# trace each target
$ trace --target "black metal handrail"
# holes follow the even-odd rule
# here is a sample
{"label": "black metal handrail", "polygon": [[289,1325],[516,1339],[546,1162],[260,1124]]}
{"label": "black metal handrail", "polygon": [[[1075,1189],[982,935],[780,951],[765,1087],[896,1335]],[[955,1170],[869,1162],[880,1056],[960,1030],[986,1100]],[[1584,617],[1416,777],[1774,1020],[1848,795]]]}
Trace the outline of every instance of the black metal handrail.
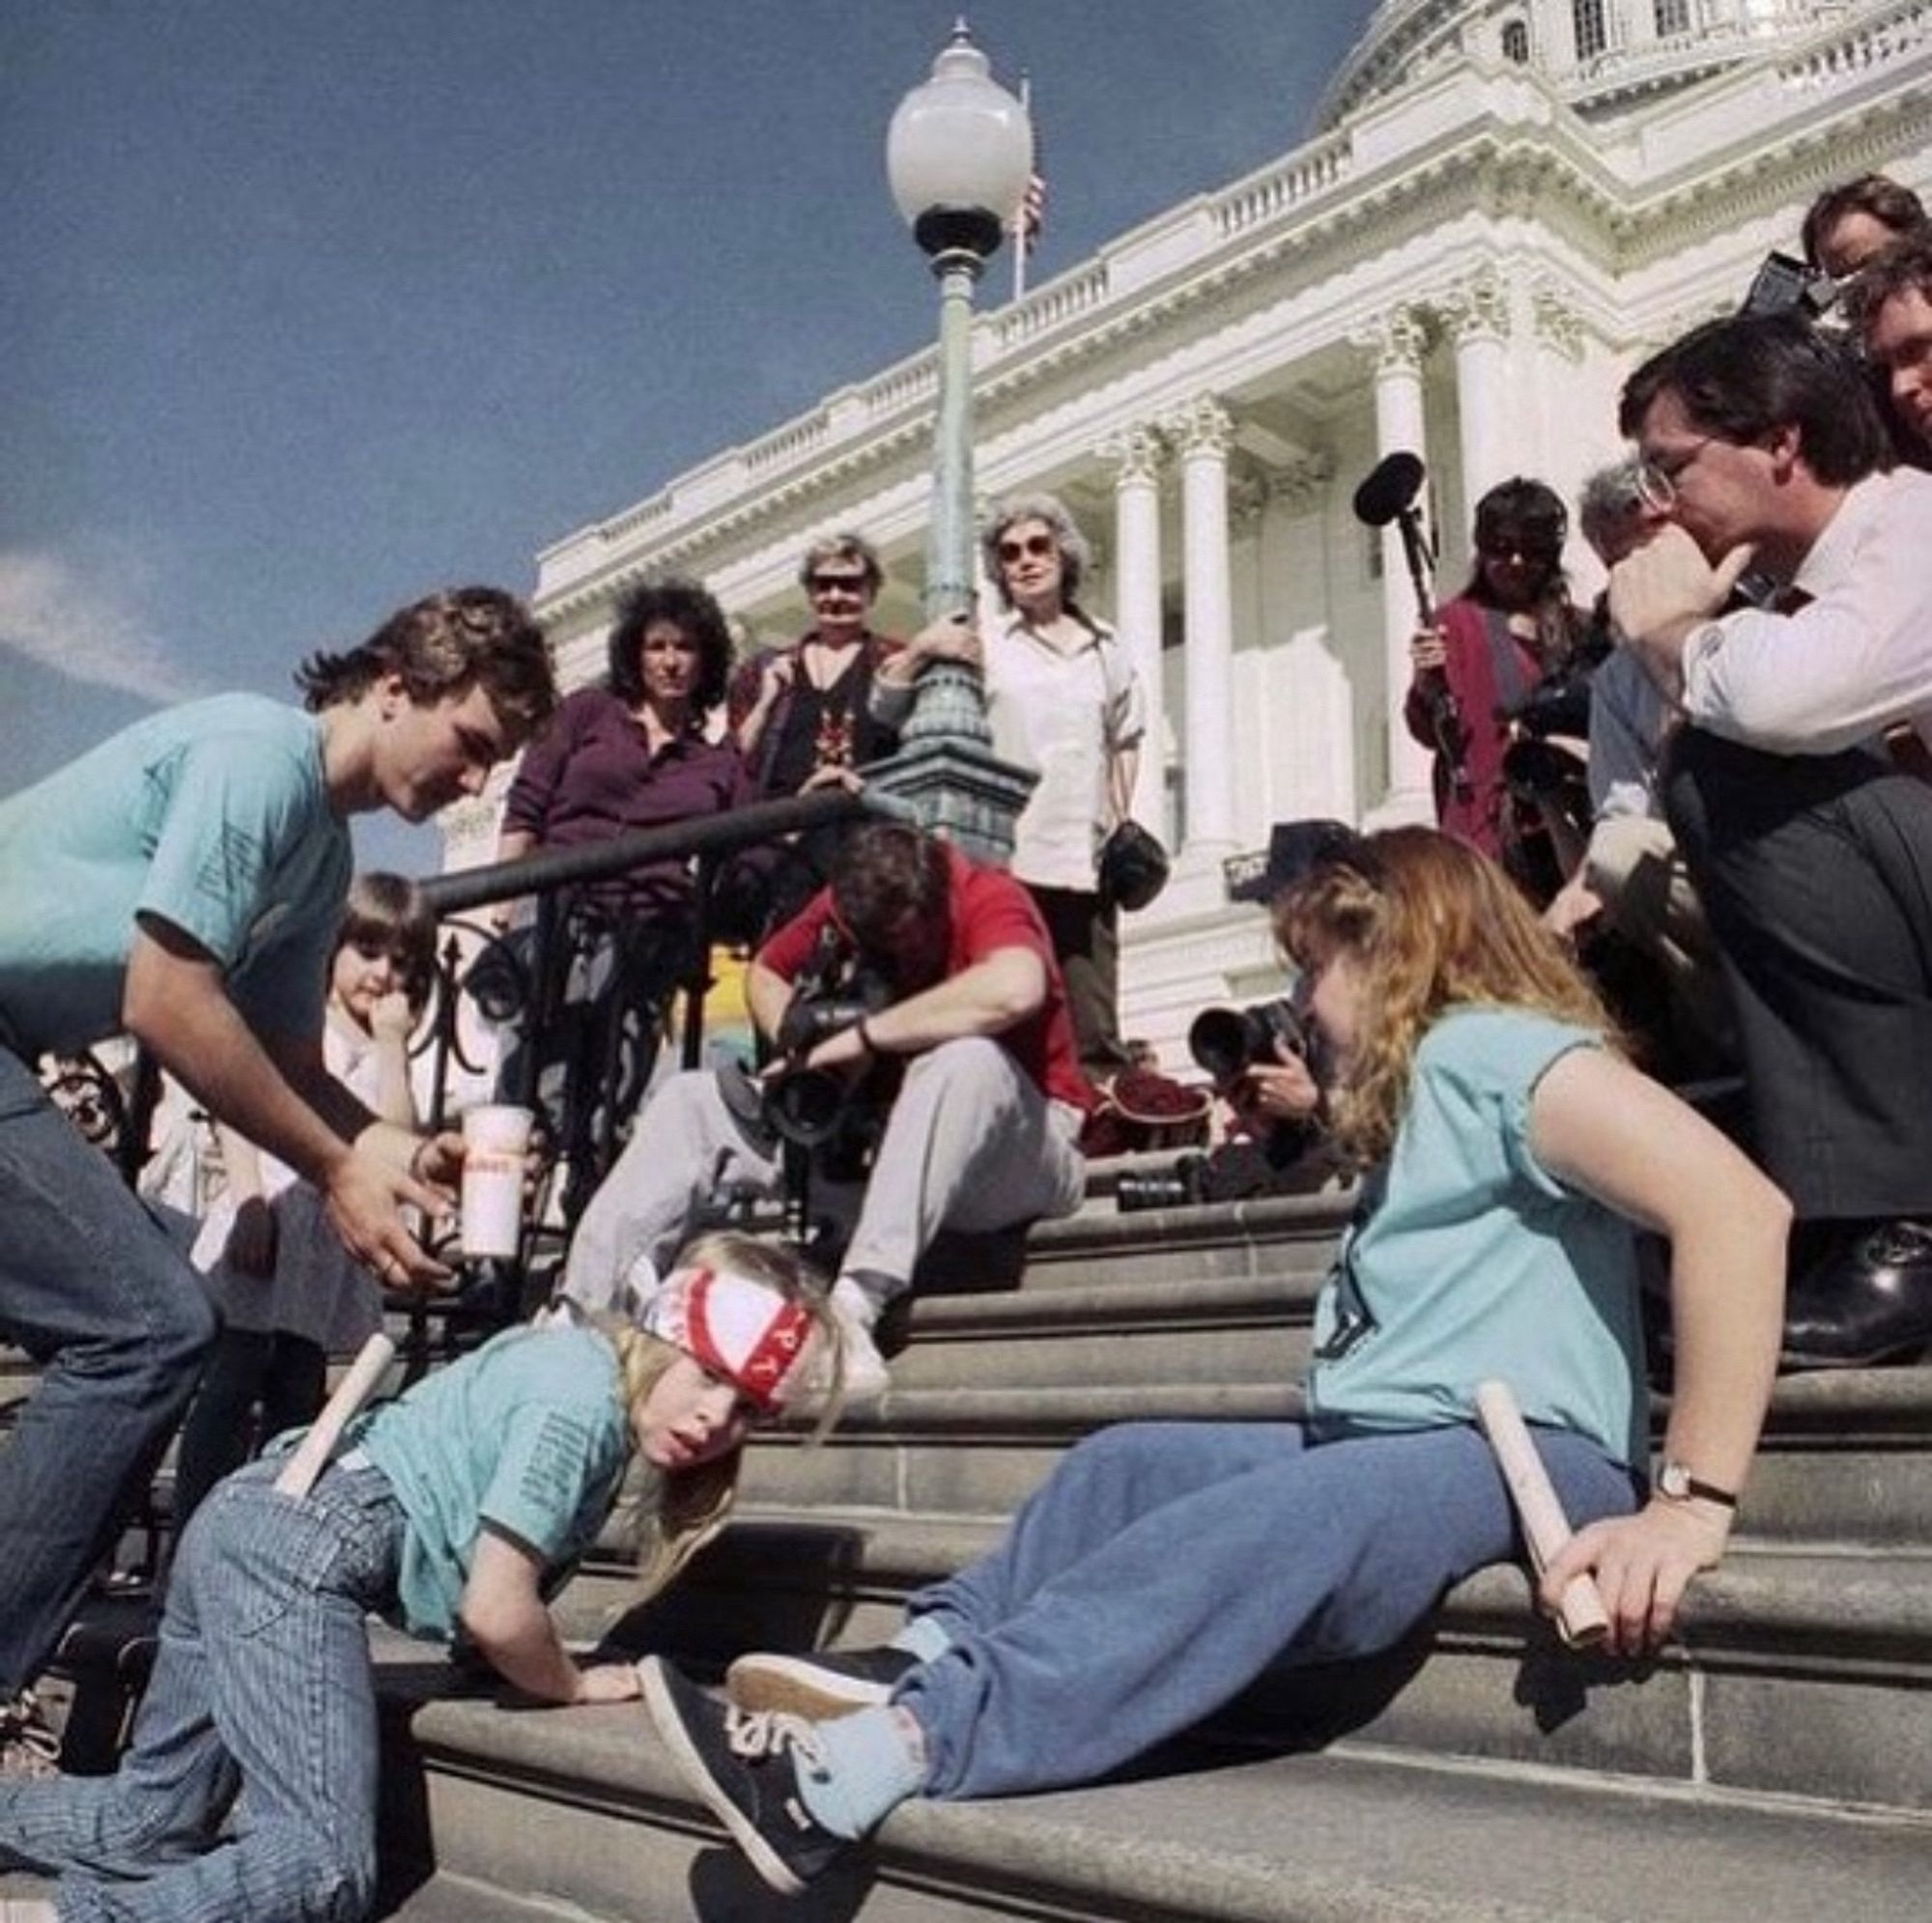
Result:
{"label": "black metal handrail", "polygon": [[[424,900],[451,931],[442,947],[436,1012],[418,1049],[431,1057],[430,1129],[446,1124],[451,1063],[476,1068],[463,1053],[458,1018],[467,971],[479,951],[473,943],[468,955],[456,932],[465,929],[488,950],[507,951],[504,932],[463,919],[476,908],[532,896],[538,906],[529,951],[510,962],[532,1032],[546,1011],[548,988],[571,963],[573,931],[562,906],[568,892],[649,865],[690,861],[696,868],[688,916],[689,951],[698,968],[670,992],[672,1004],[681,997],[681,1062],[688,1069],[701,1062],[713,889],[721,869],[746,849],[865,818],[916,820],[912,807],[895,797],[840,789],[755,804],[724,813],[626,834],[582,847],[534,851],[516,859],[438,876],[420,885]],[[527,1220],[522,1252],[513,1261],[480,1264],[456,1301],[461,1330],[445,1316],[445,1347],[453,1353],[460,1336],[483,1332],[522,1313],[532,1273],[542,1267],[531,1245],[542,1225]],[[556,1128],[549,1143],[553,1154],[569,1146],[557,1137],[580,1128],[569,1099],[554,1114],[537,1090],[536,1047],[526,1045],[503,1096],[535,1108]],[[432,1309],[453,1304],[417,1296],[409,1303],[411,1372],[418,1372],[432,1361],[428,1325]],[[603,1100],[624,1064],[615,1050],[598,1067],[595,1089],[578,1089],[579,1098]],[[585,1158],[590,1178],[602,1177],[601,1156],[593,1149]],[[573,1167],[574,1182],[587,1173]]]}
{"label": "black metal handrail", "polygon": [[868,815],[909,821],[917,819],[908,803],[866,790],[854,793],[840,789],[749,805],[727,812],[634,832],[592,844],[567,849],[538,850],[517,859],[433,877],[421,885],[422,897],[440,918],[458,915],[487,904],[618,875],[646,863],[683,858],[713,859],[775,838]]}

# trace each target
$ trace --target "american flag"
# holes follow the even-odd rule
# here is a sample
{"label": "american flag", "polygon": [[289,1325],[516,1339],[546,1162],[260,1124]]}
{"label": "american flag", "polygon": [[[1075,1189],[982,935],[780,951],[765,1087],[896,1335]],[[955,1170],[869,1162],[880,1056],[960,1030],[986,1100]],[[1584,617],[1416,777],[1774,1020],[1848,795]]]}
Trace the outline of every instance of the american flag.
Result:
{"label": "american flag", "polygon": [[[1023,297],[1026,290],[1026,266],[1043,234],[1047,188],[1044,177],[1037,169],[1040,150],[1037,128],[1034,143],[1035,169],[1030,174],[1020,204],[1013,216],[1010,229],[1013,243],[1012,266],[1012,297],[1017,300]],[[1019,87],[1019,100],[1031,114],[1031,76],[1022,75]]]}
{"label": "american flag", "polygon": [[1043,231],[1048,185],[1041,174],[1035,172],[1030,175],[1014,222],[1013,231],[1016,243],[1030,255],[1037,246]]}

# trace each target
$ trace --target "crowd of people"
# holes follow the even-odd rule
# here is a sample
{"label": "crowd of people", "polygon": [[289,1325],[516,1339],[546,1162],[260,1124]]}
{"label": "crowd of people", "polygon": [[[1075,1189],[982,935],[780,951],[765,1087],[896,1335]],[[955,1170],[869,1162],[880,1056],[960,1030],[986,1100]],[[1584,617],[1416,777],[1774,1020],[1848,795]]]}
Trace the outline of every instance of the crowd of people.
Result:
{"label": "crowd of people", "polygon": [[[696,582],[648,581],[619,608],[604,681],[558,700],[542,634],[513,596],[466,587],[402,608],[361,645],[301,665],[304,710],[231,694],[147,719],[0,806],[0,876],[36,912],[0,917],[0,1328],[43,1366],[0,1456],[0,1860],[61,1878],[44,1916],[362,1917],[373,1901],[377,1749],[365,1615],[470,1644],[511,1685],[554,1704],[640,1698],[671,1754],[774,1887],[798,1890],[909,1796],[979,1797],[1092,1780],[1211,1711],[1270,1664],[1324,1663],[1387,1649],[1462,1575],[1515,1549],[1506,1486],[1471,1418],[1475,1383],[1508,1379],[1578,1531],[1539,1592],[1595,1575],[1620,1653],[1653,1650],[1726,1545],[1776,1369],[1887,1363],[1932,1345],[1932,593],[1916,544],[1932,526],[1932,230],[1903,188],[1866,179],[1820,200],[1803,241],[1834,299],[1707,323],[1634,370],[1617,423],[1634,451],[1583,487],[1576,518],[1609,577],[1594,608],[1568,592],[1564,500],[1520,475],[1474,503],[1472,577],[1414,636],[1407,723],[1435,756],[1438,827],[1311,835],[1273,906],[1293,1017],[1224,1090],[1250,1130],[1311,1129],[1357,1178],[1357,1207],[1317,1308],[1306,1419],[1294,1425],[1121,1425],[1072,1450],[990,1555],[913,1598],[902,1632],[871,1652],[743,1656],[721,1702],[665,1659],[582,1664],[562,1646],[544,1598],[640,1472],[643,1589],[661,1590],[724,1520],[748,1430],[785,1408],[832,1419],[888,1385],[880,1324],[942,1230],[1016,1230],[1079,1206],[1094,1091],[1126,1068],[1103,844],[1129,816],[1146,705],[1122,643],[1080,599],[1092,557],[1061,502],[1028,495],[994,510],[983,542],[996,613],[936,621],[901,643],[872,629],[882,563],[855,532],[812,543],[799,569],[812,626],[736,666],[724,613]],[[689,864],[666,859],[562,896],[503,1078],[565,1113],[567,1257],[551,1305],[354,1424],[305,1495],[279,1486],[284,1456],[322,1402],[326,1358],[375,1323],[383,1291],[444,1282],[426,1229],[450,1212],[463,1141],[421,1129],[404,1054],[428,991],[433,929],[409,883],[351,873],[347,818],[382,806],[423,821],[521,749],[498,853],[573,847],[839,784],[891,755],[930,663],[978,671],[997,750],[1038,775],[1003,870],[895,821],[814,830],[737,870],[753,943],[745,994],[766,1062],[654,1076],[668,996],[701,971]],[[33,1686],[190,1401],[158,1660],[119,1771],[87,1781],[29,1768]],[[220,1127],[229,1190],[191,1257],[47,1100],[35,1064],[127,1032]],[[1666,1242],[1673,1394],[1653,1478],[1638,1237]],[[729,1229],[748,1203],[810,1195],[830,1224],[826,1269]],[[1742,1146],[1696,1107],[1711,1069],[1742,1083]]]}

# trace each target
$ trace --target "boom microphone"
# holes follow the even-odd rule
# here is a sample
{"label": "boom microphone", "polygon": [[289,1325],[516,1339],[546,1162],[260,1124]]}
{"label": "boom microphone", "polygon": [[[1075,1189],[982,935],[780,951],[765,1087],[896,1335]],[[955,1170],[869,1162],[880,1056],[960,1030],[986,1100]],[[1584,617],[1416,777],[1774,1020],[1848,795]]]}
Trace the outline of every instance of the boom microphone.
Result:
{"label": "boom microphone", "polygon": [[[1423,628],[1434,628],[1436,619],[1432,576],[1435,557],[1415,506],[1426,474],[1423,461],[1412,452],[1399,449],[1383,457],[1358,487],[1351,501],[1356,519],[1375,528],[1397,524],[1417,605],[1418,619]],[[1424,672],[1419,684],[1444,772],[1457,798],[1467,802],[1475,793],[1466,761],[1468,739],[1459,704],[1442,668]]]}
{"label": "boom microphone", "polygon": [[1425,472],[1423,461],[1411,452],[1401,450],[1386,455],[1361,483],[1352,496],[1352,510],[1357,520],[1370,526],[1386,526],[1412,505],[1421,490]]}

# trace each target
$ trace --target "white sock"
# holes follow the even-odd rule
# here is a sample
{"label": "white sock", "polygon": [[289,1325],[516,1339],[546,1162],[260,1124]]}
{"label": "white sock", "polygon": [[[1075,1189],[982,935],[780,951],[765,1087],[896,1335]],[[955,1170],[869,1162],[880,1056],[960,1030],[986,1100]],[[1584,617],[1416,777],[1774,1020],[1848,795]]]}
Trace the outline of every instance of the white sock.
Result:
{"label": "white sock", "polygon": [[885,1305],[851,1275],[841,1275],[836,1283],[829,1296],[829,1306],[849,1324],[869,1332],[875,1325]]}

